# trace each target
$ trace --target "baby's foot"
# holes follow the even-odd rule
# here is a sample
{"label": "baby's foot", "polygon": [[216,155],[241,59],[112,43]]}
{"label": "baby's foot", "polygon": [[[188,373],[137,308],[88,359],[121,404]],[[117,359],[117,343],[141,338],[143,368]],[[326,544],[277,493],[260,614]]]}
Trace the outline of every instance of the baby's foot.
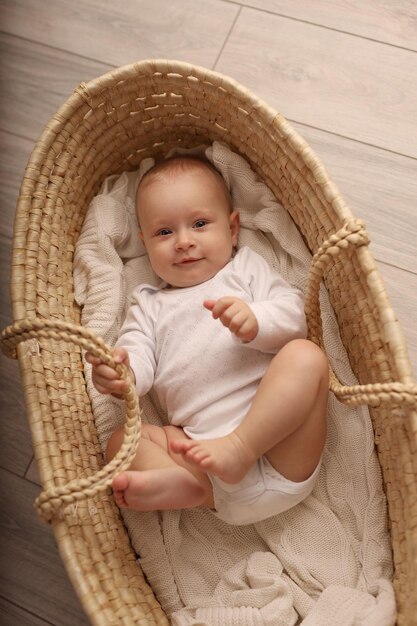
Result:
{"label": "baby's foot", "polygon": [[125,471],[115,477],[112,484],[114,498],[119,507],[145,511],[189,508],[202,504],[206,494],[204,488],[190,472],[180,467],[147,470],[143,471]]}
{"label": "baby's foot", "polygon": [[178,439],[171,441],[171,449],[175,452],[182,454],[186,460],[200,469],[217,476],[226,483],[237,483],[242,479],[250,468],[257,460],[250,447],[245,444],[234,431],[228,435],[220,438],[205,440],[182,440]]}

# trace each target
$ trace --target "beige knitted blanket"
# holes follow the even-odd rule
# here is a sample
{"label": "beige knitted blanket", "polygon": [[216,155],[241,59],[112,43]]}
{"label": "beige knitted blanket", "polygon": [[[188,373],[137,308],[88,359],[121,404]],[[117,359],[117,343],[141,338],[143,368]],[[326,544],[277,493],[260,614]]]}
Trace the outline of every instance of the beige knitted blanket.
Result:
{"label": "beige knitted blanket", "polygon": [[[163,608],[175,626],[314,626],[388,626],[395,623],[395,601],[391,582],[392,566],[384,496],[379,466],[374,449],[373,431],[367,409],[343,406],[331,395],[328,406],[328,435],[320,476],[312,495],[288,512],[251,526],[232,527],[219,520],[205,509],[144,513],[129,511],[122,512],[140,564]],[[146,158],[139,171],[109,178],[91,204],[77,245],[74,267],[75,292],[78,303],[83,306],[82,323],[113,344],[129,303],[129,296],[134,286],[141,282],[152,282],[156,280],[138,236],[134,207],[134,195],[139,178],[153,162]],[[291,283],[304,290],[311,257],[290,217],[243,159],[221,144],[215,142],[205,152],[223,174],[232,192],[234,207],[240,210],[242,227],[239,245],[248,245],[267,259]],[[356,385],[326,293],[322,287],[322,304],[326,349],[334,370],[343,384]],[[92,386],[90,371],[86,365],[87,382],[102,448],[114,428],[123,423],[123,404],[114,399],[98,394]],[[157,406],[149,395],[141,400],[147,421],[161,424]]]}

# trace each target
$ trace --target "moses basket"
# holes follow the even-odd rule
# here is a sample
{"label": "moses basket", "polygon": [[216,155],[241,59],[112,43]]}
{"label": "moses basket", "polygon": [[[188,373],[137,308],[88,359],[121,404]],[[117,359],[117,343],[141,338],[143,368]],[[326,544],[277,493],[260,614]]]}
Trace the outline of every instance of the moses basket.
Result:
{"label": "moses basket", "polygon": [[139,567],[109,488],[113,475],[129,464],[140,433],[137,396],[132,388],[126,393],[127,415],[124,446],[110,465],[105,466],[86,389],[81,353],[83,348],[97,351],[113,366],[110,349],[80,326],[80,311],[74,299],[72,268],[74,249],[88,205],[108,175],[136,169],[143,158],[165,155],[172,147],[192,147],[219,139],[247,160],[291,216],[313,256],[306,302],[310,339],[321,345],[322,339],[318,290],[322,278],[328,291],[352,370],[361,384],[346,388],[331,374],[331,389],[342,402],[369,404],[388,502],[399,624],[417,624],[417,393],[403,336],[368,248],[369,239],[362,223],[355,219],[309,146],[281,115],[233,80],[218,73],[184,63],[158,60],[135,63],[80,85],[48,123],[29,160],[22,183],[16,212],[12,267],[12,293],[14,324],[3,332],[3,348],[18,355],[37,462],[44,490],[36,503],[40,514],[52,524],[61,556],[88,617],[94,625],[127,624],[164,624],[169,623]]}

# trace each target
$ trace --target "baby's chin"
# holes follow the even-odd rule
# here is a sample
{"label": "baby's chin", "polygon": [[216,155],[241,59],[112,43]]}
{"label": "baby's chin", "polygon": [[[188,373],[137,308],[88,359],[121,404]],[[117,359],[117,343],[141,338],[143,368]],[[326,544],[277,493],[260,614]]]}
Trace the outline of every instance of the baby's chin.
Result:
{"label": "baby's chin", "polygon": [[199,280],[182,282],[176,281],[175,283],[173,282],[167,283],[168,288],[178,289],[182,289],[194,287],[199,285],[205,283],[211,279],[215,275],[204,278],[203,278]]}
{"label": "baby's chin", "polygon": [[167,269],[167,271],[160,272],[159,276],[169,287],[178,289],[192,287],[205,283],[210,280],[220,272],[232,259],[233,255],[228,258],[223,255],[223,259],[209,259],[205,257],[197,259],[195,263],[188,263],[176,265]]}
{"label": "baby's chin", "polygon": [[199,285],[205,283],[213,278],[222,268],[222,267],[215,271],[206,273],[196,277],[187,276],[176,278],[170,280],[166,280],[168,287],[177,289],[194,287]]}

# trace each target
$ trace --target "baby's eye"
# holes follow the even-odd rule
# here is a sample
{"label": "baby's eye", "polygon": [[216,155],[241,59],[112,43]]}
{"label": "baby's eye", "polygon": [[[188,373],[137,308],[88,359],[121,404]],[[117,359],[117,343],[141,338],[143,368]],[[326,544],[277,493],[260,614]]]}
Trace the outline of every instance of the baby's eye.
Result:
{"label": "baby's eye", "polygon": [[166,236],[172,233],[172,231],[171,230],[167,228],[164,228],[160,230],[156,233],[159,236]]}
{"label": "baby's eye", "polygon": [[203,220],[197,220],[194,224],[194,228],[201,228],[205,226],[208,222],[207,221],[202,219]]}

